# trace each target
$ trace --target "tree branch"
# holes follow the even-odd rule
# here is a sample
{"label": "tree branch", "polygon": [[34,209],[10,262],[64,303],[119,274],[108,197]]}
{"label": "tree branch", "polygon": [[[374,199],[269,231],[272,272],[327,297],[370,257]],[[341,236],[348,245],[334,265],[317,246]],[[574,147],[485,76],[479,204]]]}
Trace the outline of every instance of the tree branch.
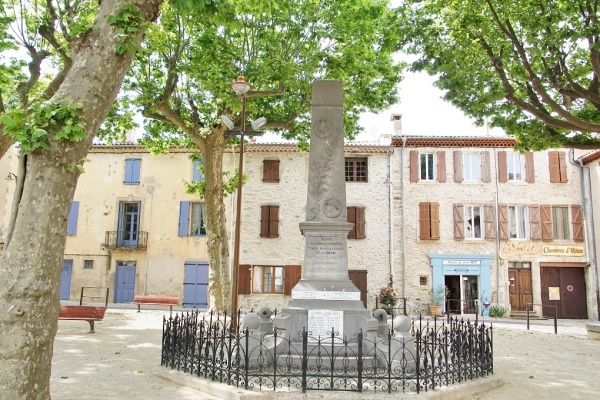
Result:
{"label": "tree branch", "polygon": [[22,106],[28,106],[28,101],[29,93],[30,91],[38,81],[41,74],[41,62],[50,54],[46,51],[38,51],[31,45],[27,45],[27,49],[32,59],[28,65],[30,75],[28,80],[18,84],[16,90],[19,96],[19,99]]}
{"label": "tree branch", "polygon": [[280,81],[279,84],[278,88],[274,90],[256,91],[249,91],[246,95],[247,98],[256,98],[274,96],[281,95],[285,93],[285,85],[283,81]]}

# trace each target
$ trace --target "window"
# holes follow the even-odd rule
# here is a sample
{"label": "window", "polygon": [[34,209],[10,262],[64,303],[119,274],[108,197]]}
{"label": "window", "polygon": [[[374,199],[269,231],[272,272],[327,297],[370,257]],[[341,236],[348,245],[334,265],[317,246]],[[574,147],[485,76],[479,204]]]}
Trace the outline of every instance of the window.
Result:
{"label": "window", "polygon": [[565,152],[552,151],[548,152],[549,158],[549,163],[550,183],[566,183],[567,181],[566,160],[566,156]]}
{"label": "window", "polygon": [[465,216],[464,214],[465,228],[464,232],[466,239],[481,239],[481,207],[477,206],[465,205],[464,208]]}
{"label": "window", "polygon": [[365,207],[347,207],[347,222],[353,223],[353,228],[348,234],[348,239],[362,239],[366,238],[365,227]]}
{"label": "window", "polygon": [[284,268],[280,266],[253,266],[252,275],[252,293],[262,293],[264,294],[269,293],[283,293],[283,274]]}
{"label": "window", "polygon": [[279,206],[273,205],[262,205],[261,208],[261,226],[260,237],[271,238],[278,238],[278,212]]}
{"label": "window", "polygon": [[530,269],[531,269],[531,262],[509,262],[509,268]]}
{"label": "window", "polygon": [[570,240],[570,233],[568,211],[568,207],[564,206],[552,206],[552,214],[553,238],[556,240]]}
{"label": "window", "polygon": [[432,181],[435,179],[434,174],[434,153],[421,153],[420,156],[420,180],[427,181]]}
{"label": "window", "polygon": [[77,201],[73,201],[71,205],[70,212],[69,211],[67,230],[67,235],[72,236],[76,235],[77,230],[78,218],[79,202]]}
{"label": "window", "polygon": [[196,160],[193,162],[192,181],[193,182],[202,182],[204,181],[203,168],[202,160]]}
{"label": "window", "polygon": [[205,236],[206,232],[204,212],[204,207],[203,203],[182,201],[180,204],[179,227],[178,236],[182,237],[191,236]]}
{"label": "window", "polygon": [[420,286],[428,286],[428,277],[426,276],[420,276],[419,278],[419,282]]}
{"label": "window", "polygon": [[345,180],[348,182],[367,182],[367,157],[362,157],[358,158],[345,158]]}
{"label": "window", "polygon": [[141,159],[126,159],[125,172],[123,184],[140,184],[140,173]]}
{"label": "window", "polygon": [[508,181],[523,181],[524,159],[524,155],[518,153],[508,154],[508,161],[507,159],[508,164],[507,169],[508,167]]}
{"label": "window", "polygon": [[463,176],[464,180],[469,181],[480,181],[480,168],[479,153],[463,153]]}
{"label": "window", "polygon": [[119,207],[119,227],[117,235],[117,247],[137,247],[138,243],[140,218],[140,202],[120,202]]}
{"label": "window", "polygon": [[419,203],[419,238],[422,240],[436,240],[440,238],[439,233],[439,203],[433,203],[425,202],[423,203]]}
{"label": "window", "polygon": [[263,160],[263,182],[268,183],[278,183],[280,179],[279,178],[279,164],[280,164],[279,160]]}
{"label": "window", "polygon": [[84,260],[84,269],[93,269],[94,260]]}
{"label": "window", "polygon": [[509,234],[510,238],[515,239],[526,239],[526,226],[527,222],[526,213],[526,206],[508,206],[509,216]]}

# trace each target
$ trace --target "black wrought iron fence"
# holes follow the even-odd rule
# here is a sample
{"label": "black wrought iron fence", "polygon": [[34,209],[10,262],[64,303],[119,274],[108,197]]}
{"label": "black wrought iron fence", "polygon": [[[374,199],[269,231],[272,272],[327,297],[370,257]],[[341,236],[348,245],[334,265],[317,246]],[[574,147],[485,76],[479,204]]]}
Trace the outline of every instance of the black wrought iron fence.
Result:
{"label": "black wrought iron fence", "polygon": [[314,337],[306,329],[295,339],[276,330],[267,331],[243,329],[232,330],[230,317],[192,311],[163,319],[163,329],[161,365],[222,383],[251,390],[300,390],[304,393],[309,390],[350,391],[418,392],[486,376],[493,373],[493,341],[492,326],[455,319],[449,321],[414,319],[411,331],[402,333],[388,329],[385,333],[371,334],[356,333],[350,337],[340,337],[334,330],[326,337]]}

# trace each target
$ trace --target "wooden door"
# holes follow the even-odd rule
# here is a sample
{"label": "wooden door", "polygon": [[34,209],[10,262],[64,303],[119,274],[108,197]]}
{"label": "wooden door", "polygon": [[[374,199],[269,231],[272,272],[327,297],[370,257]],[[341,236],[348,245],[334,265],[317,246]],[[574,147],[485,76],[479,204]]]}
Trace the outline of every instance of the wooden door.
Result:
{"label": "wooden door", "polygon": [[526,311],[527,305],[533,303],[531,277],[531,269],[513,268],[509,268],[508,272],[509,280],[509,294],[511,309],[515,311]]}
{"label": "wooden door", "polygon": [[[542,304],[545,306],[553,306],[557,307],[557,317],[561,319],[587,319],[586,290],[584,272],[584,268],[574,267],[545,267],[541,269],[541,284]],[[554,317],[554,308],[550,307],[543,307],[543,315],[547,317]]]}
{"label": "wooden door", "polygon": [[367,270],[349,270],[349,277],[353,284],[360,290],[361,296],[361,300],[366,309],[367,307]]}

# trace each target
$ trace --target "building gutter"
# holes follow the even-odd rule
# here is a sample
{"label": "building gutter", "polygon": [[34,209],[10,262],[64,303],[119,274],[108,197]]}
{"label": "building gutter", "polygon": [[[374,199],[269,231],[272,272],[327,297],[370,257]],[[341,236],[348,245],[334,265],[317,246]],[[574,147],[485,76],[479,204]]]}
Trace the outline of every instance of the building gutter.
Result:
{"label": "building gutter", "polygon": [[394,153],[394,147],[390,146],[391,150],[389,154],[388,161],[389,166],[388,177],[388,184],[389,188],[388,192],[389,206],[389,255],[389,278],[393,287],[394,280],[393,269],[394,261],[394,257],[393,253],[394,249],[393,242],[394,244],[394,233],[393,226],[394,228],[393,217],[393,195],[392,172],[392,157]]}
{"label": "building gutter", "polygon": [[401,204],[402,212],[401,210],[402,220],[401,228],[402,253],[402,279],[403,297],[406,298],[407,296],[406,289],[406,246],[405,223],[405,187],[404,170],[405,148],[407,138],[404,134],[402,137],[401,160],[401,169],[400,173],[401,177]]}

